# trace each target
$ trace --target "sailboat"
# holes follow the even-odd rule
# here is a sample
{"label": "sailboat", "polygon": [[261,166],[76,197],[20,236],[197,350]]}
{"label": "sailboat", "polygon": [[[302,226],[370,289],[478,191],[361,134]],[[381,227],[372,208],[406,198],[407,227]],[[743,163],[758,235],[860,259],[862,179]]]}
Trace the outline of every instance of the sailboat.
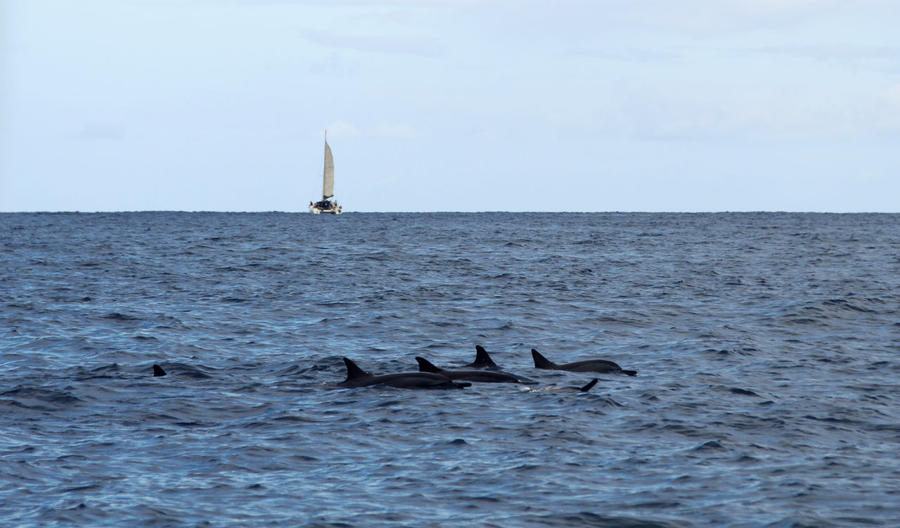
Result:
{"label": "sailboat", "polygon": [[334,164],[332,152],[327,142],[327,131],[326,131],[324,151],[323,186],[322,199],[316,202],[310,202],[309,207],[310,212],[314,214],[342,214],[342,206],[338,205],[337,201],[330,200],[334,195]]}

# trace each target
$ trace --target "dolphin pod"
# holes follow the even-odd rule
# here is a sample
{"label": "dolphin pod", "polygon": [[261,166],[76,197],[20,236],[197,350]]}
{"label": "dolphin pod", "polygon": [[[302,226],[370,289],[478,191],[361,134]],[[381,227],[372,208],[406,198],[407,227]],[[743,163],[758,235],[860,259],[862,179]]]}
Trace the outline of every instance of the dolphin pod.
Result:
{"label": "dolphin pod", "polygon": [[[419,373],[406,373],[375,376],[364,371],[349,359],[343,358],[347,368],[347,379],[339,385],[347,387],[355,387],[381,384],[403,388],[461,388],[472,383],[456,383],[456,380],[471,382],[536,384],[536,381],[502,371],[482,346],[476,344],[476,358],[474,362],[463,366],[473,370],[451,370],[438,367],[423,357],[415,357],[419,367]],[[562,370],[578,372],[622,373],[632,376],[636,375],[637,371],[621,369],[615,362],[601,359],[588,360],[558,365],[549,361],[536,350],[531,349],[536,368]],[[598,379],[594,378],[584,386],[560,388],[588,393],[597,383]]]}
{"label": "dolphin pod", "polygon": [[[476,358],[474,362],[463,366],[469,370],[451,370],[438,367],[423,357],[415,357],[419,365],[419,372],[409,372],[375,375],[364,370],[348,357],[343,358],[347,372],[345,380],[337,385],[350,388],[380,385],[409,389],[459,389],[471,386],[472,382],[537,384],[538,382],[517,375],[502,371],[482,346],[476,344]],[[536,350],[531,349],[536,369],[548,369],[578,372],[621,373],[634,377],[637,372],[633,370],[624,370],[612,361],[600,359],[587,360],[558,365],[548,360]],[[584,386],[576,387],[556,387],[560,389],[587,392],[597,384],[598,379],[594,378]],[[159,364],[153,364],[153,377],[167,376],[167,372]]]}
{"label": "dolphin pod", "polygon": [[531,350],[535,368],[553,370],[561,370],[573,372],[622,373],[631,376],[635,376],[638,372],[634,370],[624,370],[617,364],[611,361],[600,359],[585,360],[559,365],[552,362],[539,353],[535,348]]}

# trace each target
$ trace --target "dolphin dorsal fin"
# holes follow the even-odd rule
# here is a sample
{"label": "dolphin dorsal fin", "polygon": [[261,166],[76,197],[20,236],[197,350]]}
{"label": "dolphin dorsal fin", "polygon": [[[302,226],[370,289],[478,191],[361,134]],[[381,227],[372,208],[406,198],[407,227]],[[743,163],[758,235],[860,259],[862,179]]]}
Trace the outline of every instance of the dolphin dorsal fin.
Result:
{"label": "dolphin dorsal fin", "polygon": [[345,363],[347,371],[347,381],[348,380],[364,377],[370,377],[371,375],[356,365],[353,361],[348,358],[344,357],[343,359]]}
{"label": "dolphin dorsal fin", "polygon": [[535,366],[535,368],[544,369],[552,369],[557,366],[539,353],[535,348],[531,350]]}
{"label": "dolphin dorsal fin", "polygon": [[480,345],[476,345],[476,358],[472,366],[476,368],[481,368],[490,367],[499,368],[494,362],[485,349]]}
{"label": "dolphin dorsal fin", "polygon": [[588,383],[579,389],[582,392],[586,392],[590,391],[593,386],[598,382],[598,378],[594,378]]}
{"label": "dolphin dorsal fin", "polygon": [[415,359],[418,363],[419,367],[419,371],[424,372],[436,373],[440,373],[442,370],[427,360],[421,357],[415,357]]}

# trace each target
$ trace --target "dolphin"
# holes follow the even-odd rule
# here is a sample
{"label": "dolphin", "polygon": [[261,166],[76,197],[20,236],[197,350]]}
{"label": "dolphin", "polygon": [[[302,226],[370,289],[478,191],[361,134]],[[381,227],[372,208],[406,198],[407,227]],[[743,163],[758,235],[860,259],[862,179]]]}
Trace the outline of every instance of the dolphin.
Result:
{"label": "dolphin", "polygon": [[480,345],[476,345],[476,356],[475,361],[463,366],[469,368],[488,369],[499,370],[500,368],[491,358],[485,349]]}
{"label": "dolphin", "polygon": [[475,382],[502,383],[537,383],[508,373],[498,371],[476,370],[445,370],[438,367],[422,357],[416,357],[419,367],[420,372],[426,372],[440,374],[445,376],[453,380],[463,380]]}
{"label": "dolphin", "polygon": [[575,372],[622,373],[631,376],[635,376],[638,372],[634,370],[624,370],[617,364],[611,361],[599,359],[581,361],[558,365],[548,360],[535,349],[531,350],[536,369],[561,370]]}
{"label": "dolphin", "polygon": [[373,375],[361,369],[351,359],[343,357],[347,370],[347,379],[339,385],[346,387],[360,387],[380,384],[398,388],[419,389],[459,389],[470,386],[470,383],[455,383],[448,377],[440,374],[419,372],[378,375]]}

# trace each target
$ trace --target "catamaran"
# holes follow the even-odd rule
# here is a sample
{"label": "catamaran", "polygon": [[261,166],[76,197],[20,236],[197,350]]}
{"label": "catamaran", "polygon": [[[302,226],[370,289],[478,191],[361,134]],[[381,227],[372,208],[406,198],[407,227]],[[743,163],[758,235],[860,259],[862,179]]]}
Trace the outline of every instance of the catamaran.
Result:
{"label": "catamaran", "polygon": [[326,133],[324,151],[323,186],[322,199],[316,202],[310,202],[309,207],[310,212],[314,214],[342,214],[342,206],[339,205],[336,200],[330,200],[334,195],[334,164],[332,152],[327,142],[327,131]]}

